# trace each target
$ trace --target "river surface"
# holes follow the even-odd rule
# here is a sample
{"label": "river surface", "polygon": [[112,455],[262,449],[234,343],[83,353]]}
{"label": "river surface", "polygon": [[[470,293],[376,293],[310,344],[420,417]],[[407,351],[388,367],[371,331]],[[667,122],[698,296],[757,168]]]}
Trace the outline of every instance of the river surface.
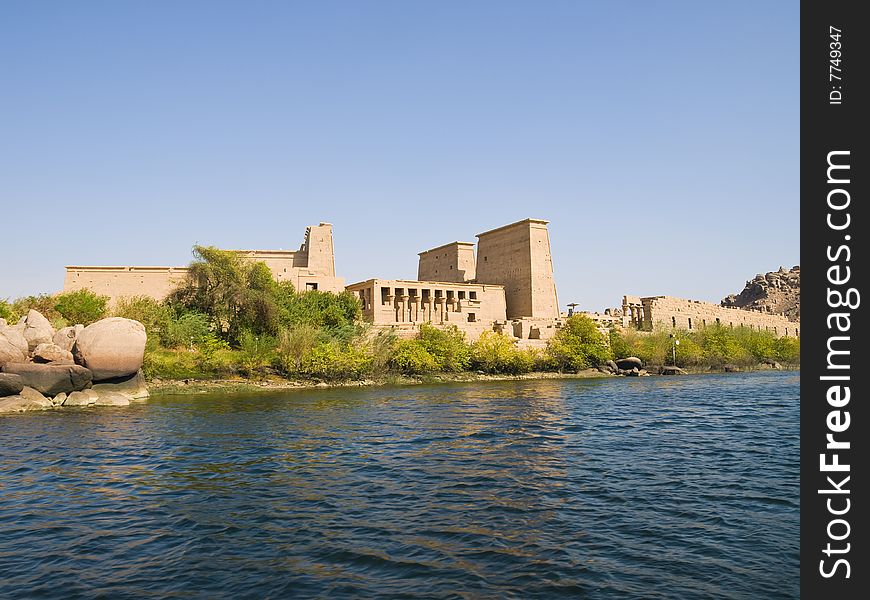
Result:
{"label": "river surface", "polygon": [[0,416],[0,597],[211,598],[783,598],[799,596],[799,373],[767,373],[583,380],[544,380],[260,393],[162,396],[131,407],[51,411]]}

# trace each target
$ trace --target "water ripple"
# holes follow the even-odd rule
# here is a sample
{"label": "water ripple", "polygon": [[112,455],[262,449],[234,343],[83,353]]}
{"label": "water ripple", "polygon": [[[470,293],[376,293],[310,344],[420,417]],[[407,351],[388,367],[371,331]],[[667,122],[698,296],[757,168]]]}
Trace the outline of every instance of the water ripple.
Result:
{"label": "water ripple", "polygon": [[0,417],[0,597],[227,598],[253,597],[376,598],[785,598],[798,596],[798,451],[799,377],[791,372],[628,380],[495,382],[444,386],[164,397],[120,411],[53,411]]}

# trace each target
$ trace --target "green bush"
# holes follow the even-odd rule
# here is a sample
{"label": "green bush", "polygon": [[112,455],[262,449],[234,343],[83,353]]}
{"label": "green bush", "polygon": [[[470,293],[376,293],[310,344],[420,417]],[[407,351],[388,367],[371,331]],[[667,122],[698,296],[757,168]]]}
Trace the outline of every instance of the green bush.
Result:
{"label": "green bush", "polygon": [[195,348],[214,333],[211,329],[212,325],[210,318],[202,313],[188,312],[169,319],[160,334],[160,344],[167,348]]}
{"label": "green bush", "polygon": [[773,345],[773,359],[787,364],[796,365],[800,365],[800,338],[781,337],[776,339]]}
{"label": "green bush", "polygon": [[471,345],[470,364],[472,369],[494,374],[498,373],[517,374],[531,372],[537,365],[538,353],[531,350],[521,350],[517,348],[514,340],[505,335],[491,331],[485,331],[478,340]]}
{"label": "green bush", "polygon": [[106,314],[108,297],[96,294],[88,289],[82,289],[76,291],[63,293],[56,296],[54,308],[68,323],[88,325],[103,318]]}
{"label": "green bush", "polygon": [[360,338],[366,346],[368,352],[371,358],[371,373],[376,376],[383,376],[389,372],[392,358],[398,341],[396,334],[392,329],[387,330],[381,330],[372,335],[371,330],[363,330],[360,334]]}
{"label": "green bush", "polygon": [[598,330],[594,322],[586,316],[575,314],[567,319],[564,325],[548,343],[547,351],[552,360],[555,367],[560,371],[579,371],[583,369],[596,366],[612,358],[611,350],[605,337]]}
{"label": "green bush", "polygon": [[[63,319],[62,315],[55,309],[56,298],[49,294],[40,294],[40,295],[21,297],[11,302],[5,301],[5,312],[8,316],[3,317],[11,324],[17,323],[23,317],[32,309],[39,312],[54,324],[59,324]],[[61,326],[65,326],[64,322]]]}
{"label": "green bush", "polygon": [[296,376],[301,373],[303,359],[310,353],[321,337],[321,331],[313,325],[307,324],[299,324],[282,329],[279,334],[276,351],[276,366],[284,375]]}
{"label": "green bush", "polygon": [[626,338],[636,332],[632,331],[624,331],[612,326],[609,332],[609,343],[612,354],[614,358],[625,358],[633,355],[632,341]]}
{"label": "green bush", "polygon": [[302,374],[311,378],[327,380],[343,380],[358,379],[362,377],[369,371],[371,364],[371,357],[363,347],[346,344],[337,341],[319,342],[303,358],[301,368]]}
{"label": "green bush", "polygon": [[168,326],[174,315],[170,307],[148,296],[136,296],[118,299],[111,312],[113,316],[136,320],[143,324],[149,338],[159,338],[162,333]]}
{"label": "green bush", "polygon": [[395,344],[390,364],[393,369],[405,375],[420,375],[433,373],[440,370],[438,361],[425,347],[418,338],[408,340],[400,340]]}
{"label": "green bush", "polygon": [[734,328],[727,328],[717,324],[703,328],[694,334],[704,351],[704,362],[712,366],[722,366],[726,364],[751,364],[752,356],[749,350],[741,344],[738,338],[741,334],[742,327]]}
{"label": "green bush", "polygon": [[195,379],[206,379],[212,377],[211,373],[203,370],[199,363],[197,353],[186,350],[177,350],[157,349],[146,351],[144,359],[143,372],[148,379],[168,379],[172,380]]}
{"label": "green bush", "polygon": [[285,326],[291,327],[305,324],[329,330],[334,334],[345,329],[345,338],[349,329],[352,335],[355,331],[355,323],[361,318],[361,307],[358,299],[350,292],[345,291],[338,294],[313,290],[301,292],[295,292],[289,283],[278,284],[275,293],[275,298],[278,308],[279,320]]}
{"label": "green bush", "polygon": [[443,329],[427,323],[421,325],[417,340],[424,349],[435,359],[438,371],[449,372],[458,372],[467,370],[470,360],[470,346],[466,343],[464,333],[453,324]]}
{"label": "green bush", "polygon": [[7,301],[9,300],[0,299],[0,318],[5,319],[9,324],[13,324],[18,320],[17,316],[13,311],[12,305]]}
{"label": "green bush", "polygon": [[214,376],[225,376],[231,374],[236,370],[236,366],[239,362],[236,357],[236,353],[231,350],[228,343],[224,340],[209,332],[199,343],[197,347],[197,363],[203,372],[209,373]]}
{"label": "green bush", "polygon": [[265,335],[257,335],[250,331],[243,331],[240,335],[238,357],[238,363],[241,371],[244,375],[261,377],[265,376],[267,367],[271,364],[274,358],[276,346],[276,338]]}

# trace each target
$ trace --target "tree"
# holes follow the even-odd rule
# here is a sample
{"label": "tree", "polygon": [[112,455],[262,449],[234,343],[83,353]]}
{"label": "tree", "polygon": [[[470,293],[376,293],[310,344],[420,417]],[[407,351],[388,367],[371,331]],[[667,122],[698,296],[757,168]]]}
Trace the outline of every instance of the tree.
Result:
{"label": "tree", "polygon": [[215,331],[232,343],[238,343],[242,332],[249,331],[255,335],[272,335],[277,333],[278,317],[278,307],[276,303],[277,286],[268,267],[262,262],[255,262],[248,260],[236,253],[207,246],[194,246],[195,260],[190,264],[186,279],[170,297],[170,304],[178,304],[186,310],[199,312],[208,316]]}

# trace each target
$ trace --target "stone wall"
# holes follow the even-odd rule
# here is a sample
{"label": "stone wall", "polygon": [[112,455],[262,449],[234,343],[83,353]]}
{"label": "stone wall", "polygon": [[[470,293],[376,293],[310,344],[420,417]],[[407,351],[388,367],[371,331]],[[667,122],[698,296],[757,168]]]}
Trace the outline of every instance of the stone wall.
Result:
{"label": "stone wall", "polygon": [[630,324],[639,329],[650,330],[657,326],[695,330],[706,326],[719,325],[732,328],[742,326],[757,330],[769,331],[778,336],[799,337],[801,323],[789,320],[784,316],[721,306],[710,303],[667,296],[640,297],[632,296],[625,296],[623,302],[623,314],[628,315]]}
{"label": "stone wall", "polygon": [[479,234],[476,274],[476,282],[503,285],[505,290],[508,319],[528,317],[557,319],[560,315],[554,279],[547,221],[535,219],[527,219]]}
{"label": "stone wall", "polygon": [[187,267],[175,267],[121,266],[117,267],[105,266],[67,266],[63,290],[65,292],[88,289],[98,294],[108,296],[112,305],[121,297],[147,296],[160,300],[164,298],[184,280],[187,272]]}
{"label": "stone wall", "polygon": [[[277,281],[289,281],[300,291],[313,289],[338,293],[344,290],[344,279],[335,276],[332,224],[321,223],[307,228],[304,241],[298,251],[272,250],[236,250],[238,254],[252,260],[265,262]],[[63,291],[75,291],[81,289],[89,289],[99,294],[109,296],[111,305],[123,297],[148,296],[162,301],[183,280],[187,272],[187,267],[133,266],[67,266]]]}
{"label": "stone wall", "polygon": [[474,280],[476,275],[476,269],[473,243],[457,241],[419,253],[418,274],[418,281],[440,281],[461,283]]}

